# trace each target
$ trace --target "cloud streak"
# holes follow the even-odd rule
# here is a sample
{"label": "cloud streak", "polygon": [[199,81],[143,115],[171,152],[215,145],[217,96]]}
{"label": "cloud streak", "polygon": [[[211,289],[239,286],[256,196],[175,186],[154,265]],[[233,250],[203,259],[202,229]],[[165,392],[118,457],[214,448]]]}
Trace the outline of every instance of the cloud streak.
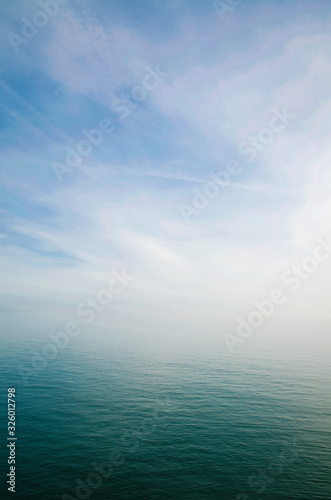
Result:
{"label": "cloud streak", "polygon": [[[2,194],[0,256],[4,271],[2,294],[5,306],[22,305],[27,294],[30,298],[23,312],[44,316],[39,304],[44,304],[50,321],[68,312],[83,296],[97,289],[109,269],[130,268],[136,277],[134,286],[118,305],[116,320],[119,328],[133,329],[155,324],[155,317],[167,317],[190,328],[197,318],[211,329],[230,319],[268,290],[281,271],[305,253],[318,236],[329,233],[330,181],[328,170],[331,101],[328,90],[331,73],[330,29],[331,18],[327,1],[304,6],[299,2],[244,2],[220,23],[213,6],[198,2],[168,3],[155,9],[146,1],[131,9],[117,2],[97,2],[68,2],[21,51],[9,54],[7,33],[18,29],[17,19],[34,14],[23,2],[5,7],[1,26],[3,63],[0,75],[2,145],[0,150]],[[187,225],[177,207],[191,204],[194,197],[203,192],[210,179],[235,161],[241,170]],[[106,117],[117,126],[76,165],[70,165],[71,175],[64,175],[60,184],[50,166],[56,162],[65,165],[68,147],[75,152],[90,130],[95,130]],[[285,315],[294,316],[302,309],[312,318],[329,316],[328,307],[313,303],[303,292],[301,307],[296,304]],[[275,111],[285,109],[297,117],[266,144]],[[142,97],[141,88],[152,83],[150,71],[168,73],[155,88]],[[319,282],[322,294],[328,291],[325,277],[331,272],[326,264],[324,278],[317,273],[310,286],[316,291]],[[239,146],[256,148],[246,155]],[[105,324],[107,316],[100,317],[99,324]]]}

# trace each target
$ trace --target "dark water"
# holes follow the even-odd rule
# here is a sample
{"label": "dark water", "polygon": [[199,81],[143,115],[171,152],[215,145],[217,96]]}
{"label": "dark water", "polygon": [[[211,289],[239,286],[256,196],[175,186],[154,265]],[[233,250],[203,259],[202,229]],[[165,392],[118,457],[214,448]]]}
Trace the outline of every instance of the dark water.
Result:
{"label": "dark water", "polygon": [[[330,353],[318,345],[254,347],[243,354],[224,354],[217,344],[187,340],[147,340],[142,337],[132,342],[82,340],[72,343],[25,384],[17,372],[17,365],[31,365],[32,349],[41,349],[44,343],[22,341],[18,344],[7,342],[1,353],[1,478],[2,498],[37,499],[85,498],[126,500],[137,499],[215,500],[220,499],[246,500],[265,499],[331,500],[331,436]],[[6,444],[6,390],[10,386],[16,387],[17,403],[17,482],[15,495],[6,490],[7,457]],[[95,470],[102,462],[106,462],[97,475]]]}

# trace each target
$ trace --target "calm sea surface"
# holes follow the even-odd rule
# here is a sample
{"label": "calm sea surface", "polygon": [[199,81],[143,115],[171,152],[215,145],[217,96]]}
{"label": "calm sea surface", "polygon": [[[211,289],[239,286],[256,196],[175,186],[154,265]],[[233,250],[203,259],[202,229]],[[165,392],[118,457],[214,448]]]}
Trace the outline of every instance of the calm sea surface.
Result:
{"label": "calm sea surface", "polygon": [[[31,366],[34,349],[40,352],[45,343],[36,341],[6,342],[1,351],[1,498],[36,499],[44,500],[79,498],[126,500],[135,499],[214,500],[218,499],[241,500],[331,500],[331,376],[330,353],[319,345],[306,345],[255,347],[241,354],[226,354],[216,343],[191,340],[152,340],[139,337],[130,341],[96,341],[90,338],[73,342],[25,384],[17,371],[17,365]],[[16,387],[17,406],[16,495],[6,490],[7,459],[6,388]]]}

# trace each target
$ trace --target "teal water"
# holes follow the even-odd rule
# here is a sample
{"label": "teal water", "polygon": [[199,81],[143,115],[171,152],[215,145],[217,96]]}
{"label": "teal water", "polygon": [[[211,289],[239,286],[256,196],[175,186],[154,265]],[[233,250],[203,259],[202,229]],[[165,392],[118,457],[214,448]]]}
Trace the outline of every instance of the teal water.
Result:
{"label": "teal water", "polygon": [[[35,341],[7,342],[1,353],[1,498],[36,499],[46,500],[76,498],[128,500],[133,499],[214,500],[218,499],[241,500],[306,500],[331,500],[331,434],[330,353],[318,345],[256,346],[240,354],[227,354],[214,343],[193,340],[161,341],[140,337],[134,341],[106,341],[83,339],[71,344],[25,385],[17,370],[17,365],[31,363],[31,349],[42,349],[43,343]],[[6,490],[6,388],[16,386],[17,402],[17,491],[14,496]],[[106,463],[102,471],[107,477],[97,474],[94,466],[111,459],[113,472]]]}

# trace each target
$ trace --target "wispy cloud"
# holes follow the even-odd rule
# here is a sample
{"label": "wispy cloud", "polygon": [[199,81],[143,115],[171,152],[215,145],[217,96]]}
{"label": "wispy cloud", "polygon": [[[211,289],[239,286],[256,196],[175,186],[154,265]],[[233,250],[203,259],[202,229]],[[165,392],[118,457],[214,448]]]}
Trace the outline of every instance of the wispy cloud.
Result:
{"label": "wispy cloud", "polygon": [[[33,300],[24,310],[37,311],[39,301],[56,314],[99,285],[109,269],[124,265],[136,275],[135,283],[118,307],[144,318],[170,314],[184,322],[191,316],[207,317],[211,326],[246,305],[252,296],[262,293],[286,265],[302,255],[313,240],[329,232],[330,178],[328,173],[331,101],[328,93],[331,74],[330,17],[328,2],[301,3],[255,2],[241,5],[221,24],[212,6],[198,2],[168,3],[155,9],[146,1],[130,9],[117,2],[69,2],[18,54],[8,52],[8,32],[21,29],[17,19],[35,13],[25,2],[4,6],[4,19],[1,25],[3,63],[0,78],[2,145],[0,150],[2,190],[1,262],[4,269],[3,290],[8,305],[15,297],[20,305],[28,293]],[[231,160],[240,163],[241,173],[187,226],[182,219],[177,206],[190,202],[193,190],[203,190],[212,173],[220,172]],[[60,184],[51,169],[52,162],[64,162],[67,147],[75,148],[84,138],[83,131],[95,129],[103,118],[112,119],[116,127],[89,155],[82,155],[81,165]],[[259,146],[253,162],[240,153],[240,145],[269,126],[275,109],[285,108],[297,118],[260,150]],[[147,67],[169,75],[141,100],[136,89],[145,80]],[[311,307],[308,295],[301,304],[312,315],[328,315],[327,307]],[[122,120],[119,106],[129,109],[129,116]]]}

